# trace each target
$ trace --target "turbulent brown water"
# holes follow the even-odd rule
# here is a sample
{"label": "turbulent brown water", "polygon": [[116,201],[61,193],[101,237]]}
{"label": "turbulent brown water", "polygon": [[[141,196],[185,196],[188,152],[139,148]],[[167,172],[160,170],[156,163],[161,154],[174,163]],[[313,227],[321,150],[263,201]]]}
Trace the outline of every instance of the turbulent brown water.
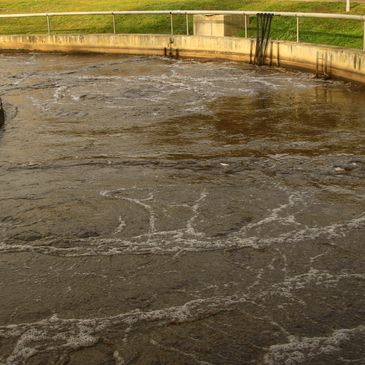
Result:
{"label": "turbulent brown water", "polygon": [[0,132],[0,364],[113,364],[117,365],[248,364],[365,364],[365,264],[365,88],[343,82],[314,80],[312,75],[232,63],[200,62],[137,57],[1,54],[0,92],[5,112],[5,123]]}

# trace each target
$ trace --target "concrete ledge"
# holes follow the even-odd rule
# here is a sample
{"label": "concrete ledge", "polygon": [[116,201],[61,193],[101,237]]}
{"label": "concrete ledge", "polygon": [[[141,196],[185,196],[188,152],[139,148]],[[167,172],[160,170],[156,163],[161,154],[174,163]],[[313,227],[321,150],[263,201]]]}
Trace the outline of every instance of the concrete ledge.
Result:
{"label": "concrete ledge", "polygon": [[[250,62],[254,59],[255,40],[251,39],[228,37],[196,36],[175,36],[171,44],[169,35],[122,34],[118,35],[102,34],[95,34],[91,35],[0,35],[0,49],[4,51],[14,50],[19,51],[66,52],[83,52],[158,55],[164,55],[167,49],[168,53],[177,54],[183,57],[190,57],[233,60],[246,62]],[[299,68],[314,72],[325,72],[330,76],[347,79],[365,84],[365,52],[358,50],[310,44],[279,41],[272,41],[269,46],[266,62],[272,65]]]}

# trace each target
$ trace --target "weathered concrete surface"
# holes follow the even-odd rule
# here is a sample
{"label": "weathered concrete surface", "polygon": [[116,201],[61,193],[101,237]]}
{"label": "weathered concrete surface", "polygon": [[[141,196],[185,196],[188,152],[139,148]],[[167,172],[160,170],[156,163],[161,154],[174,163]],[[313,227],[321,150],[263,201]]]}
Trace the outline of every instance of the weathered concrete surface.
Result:
{"label": "weathered concrete surface", "polygon": [[244,25],[245,17],[244,15],[194,15],[194,35],[199,36],[238,36],[240,32],[244,29]]}
{"label": "weathered concrete surface", "polygon": [[[7,50],[53,51],[64,52],[89,52],[157,55],[163,55],[166,49],[171,49],[175,55],[177,49],[180,56],[187,57],[215,58],[219,59],[240,60],[246,62],[253,60],[255,47],[255,41],[251,39],[228,37],[184,36],[175,36],[171,45],[169,35],[148,35],[128,34],[118,35],[102,34],[95,35],[20,35],[0,36],[0,49]],[[337,47],[279,41],[273,41],[270,45],[267,57],[268,64],[298,68],[316,72],[318,62],[320,71],[325,68],[328,75],[359,82],[365,84],[365,55],[364,51]]]}

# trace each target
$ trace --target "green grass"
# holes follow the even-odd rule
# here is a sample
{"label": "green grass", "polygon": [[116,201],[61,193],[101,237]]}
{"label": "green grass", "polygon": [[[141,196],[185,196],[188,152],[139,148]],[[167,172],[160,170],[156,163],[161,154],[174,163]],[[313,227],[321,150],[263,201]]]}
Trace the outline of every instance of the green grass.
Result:
{"label": "green grass", "polygon": [[[69,11],[114,10],[165,10],[169,9],[240,10],[292,11],[344,13],[345,2],[295,1],[270,0],[266,1],[252,0],[169,0],[103,0],[0,0],[0,13],[19,13]],[[301,41],[335,45],[356,48],[361,48],[363,40],[363,23],[355,21],[349,21],[301,18],[300,35]],[[74,16],[72,17],[51,17],[52,29],[54,33],[105,33],[112,32],[112,16]],[[169,17],[162,15],[135,15],[131,16],[116,16],[117,32],[122,33],[169,33],[170,27]],[[0,19],[0,34],[38,34],[47,32],[46,18],[21,18],[16,19]],[[274,19],[271,39],[296,40],[296,19],[279,17]],[[174,21],[175,33],[185,34],[185,16],[175,16]],[[365,3],[353,3],[351,14],[365,14]],[[255,36],[255,18],[250,18],[249,35]],[[243,36],[243,28],[239,35]]]}

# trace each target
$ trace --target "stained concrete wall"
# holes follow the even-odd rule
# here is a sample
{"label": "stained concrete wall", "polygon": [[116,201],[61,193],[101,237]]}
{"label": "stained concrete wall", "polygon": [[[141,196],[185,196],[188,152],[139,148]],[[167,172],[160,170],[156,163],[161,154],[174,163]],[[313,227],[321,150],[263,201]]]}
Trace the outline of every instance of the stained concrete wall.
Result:
{"label": "stained concrete wall", "polygon": [[244,32],[245,16],[243,15],[194,15],[194,19],[193,23],[194,29],[194,35],[199,36],[238,36],[239,34]]}
{"label": "stained concrete wall", "polygon": [[[248,62],[253,61],[255,48],[255,40],[251,39],[228,37],[198,36],[176,36],[171,40],[169,36],[163,35],[122,34],[118,35],[102,34],[87,35],[0,35],[0,50],[63,52],[87,52],[155,55],[164,55],[167,48],[173,54],[177,53],[183,57],[195,57],[215,59],[224,59]],[[359,82],[365,84],[365,51],[301,43],[274,41],[269,44],[266,62],[271,65],[286,66],[304,69],[315,72],[319,62],[320,71],[326,68],[329,75]]]}

